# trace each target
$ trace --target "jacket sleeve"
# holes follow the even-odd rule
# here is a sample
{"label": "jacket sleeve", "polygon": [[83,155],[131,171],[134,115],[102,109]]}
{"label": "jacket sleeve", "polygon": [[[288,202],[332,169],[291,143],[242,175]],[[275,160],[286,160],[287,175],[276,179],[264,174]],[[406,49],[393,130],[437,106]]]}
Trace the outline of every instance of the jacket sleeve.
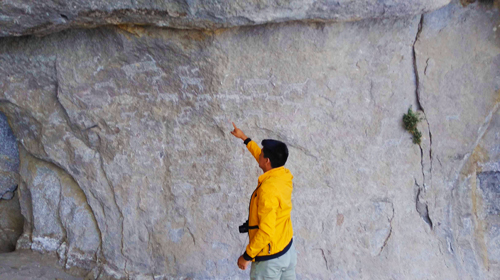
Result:
{"label": "jacket sleeve", "polygon": [[258,163],[259,160],[259,157],[261,152],[261,148],[259,147],[257,143],[252,140],[247,144],[247,148],[254,157]]}
{"label": "jacket sleeve", "polygon": [[269,244],[273,237],[275,233],[275,228],[276,222],[277,212],[279,205],[278,199],[275,194],[268,192],[262,191],[258,196],[258,211],[259,227],[256,233],[250,241],[246,249],[245,255],[248,259],[249,256],[252,260],[261,251],[264,249],[267,250]]}

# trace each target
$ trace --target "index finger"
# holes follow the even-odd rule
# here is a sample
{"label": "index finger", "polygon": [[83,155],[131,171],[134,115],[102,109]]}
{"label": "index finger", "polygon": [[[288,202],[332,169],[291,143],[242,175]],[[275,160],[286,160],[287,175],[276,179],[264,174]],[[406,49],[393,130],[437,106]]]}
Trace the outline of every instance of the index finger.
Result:
{"label": "index finger", "polygon": [[232,122],[232,124],[234,128],[234,129],[238,129],[237,128],[234,122]]}

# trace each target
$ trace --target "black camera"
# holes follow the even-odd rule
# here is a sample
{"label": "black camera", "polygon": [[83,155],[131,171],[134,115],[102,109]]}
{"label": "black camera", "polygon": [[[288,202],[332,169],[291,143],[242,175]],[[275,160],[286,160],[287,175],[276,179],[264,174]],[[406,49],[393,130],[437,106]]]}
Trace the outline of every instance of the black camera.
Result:
{"label": "black camera", "polygon": [[239,227],[239,232],[242,233],[247,233],[249,229],[248,224],[248,220],[240,226]]}

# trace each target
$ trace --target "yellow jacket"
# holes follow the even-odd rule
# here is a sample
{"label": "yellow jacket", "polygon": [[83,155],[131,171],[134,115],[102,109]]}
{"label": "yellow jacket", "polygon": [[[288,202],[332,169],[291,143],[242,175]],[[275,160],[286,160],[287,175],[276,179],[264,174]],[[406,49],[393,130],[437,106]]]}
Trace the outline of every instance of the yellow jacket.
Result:
{"label": "yellow jacket", "polygon": [[[249,242],[244,255],[245,260],[260,261],[276,258],[280,256],[286,252],[290,247],[292,242],[293,232],[291,217],[292,203],[291,199],[293,187],[292,182],[293,177],[290,171],[283,167],[274,168],[266,172],[258,178],[258,186],[252,194],[250,202],[248,223],[249,229]],[[250,141],[246,146],[258,162],[261,151],[260,147],[254,141]]]}

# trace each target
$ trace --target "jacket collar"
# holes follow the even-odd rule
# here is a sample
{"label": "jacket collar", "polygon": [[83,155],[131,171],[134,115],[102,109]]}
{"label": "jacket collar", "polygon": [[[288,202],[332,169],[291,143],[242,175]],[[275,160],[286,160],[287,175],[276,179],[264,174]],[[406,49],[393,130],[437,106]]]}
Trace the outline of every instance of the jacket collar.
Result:
{"label": "jacket collar", "polygon": [[287,171],[286,170],[284,166],[280,166],[282,167],[274,168],[272,169],[259,176],[258,181],[259,185],[260,184],[265,180],[273,176],[275,176],[283,173]]}

